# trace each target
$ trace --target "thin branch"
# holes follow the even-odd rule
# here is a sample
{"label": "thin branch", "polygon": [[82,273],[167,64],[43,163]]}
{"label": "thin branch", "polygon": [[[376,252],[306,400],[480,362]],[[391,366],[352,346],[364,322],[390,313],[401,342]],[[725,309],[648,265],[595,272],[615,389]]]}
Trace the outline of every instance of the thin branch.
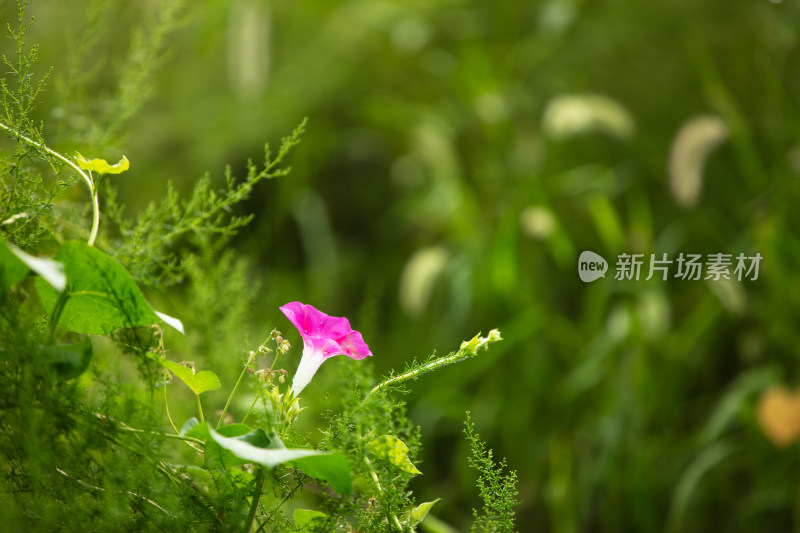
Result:
{"label": "thin branch", "polygon": [[89,239],[87,241],[90,246],[93,246],[97,236],[99,228],[99,204],[97,192],[95,185],[91,177],[91,173],[87,173],[74,162],[61,154],[17,131],[4,123],[0,122],[0,128],[10,133],[18,139],[22,140],[46,152],[69,166],[79,174],[88,186],[92,200],[93,216],[93,221]]}

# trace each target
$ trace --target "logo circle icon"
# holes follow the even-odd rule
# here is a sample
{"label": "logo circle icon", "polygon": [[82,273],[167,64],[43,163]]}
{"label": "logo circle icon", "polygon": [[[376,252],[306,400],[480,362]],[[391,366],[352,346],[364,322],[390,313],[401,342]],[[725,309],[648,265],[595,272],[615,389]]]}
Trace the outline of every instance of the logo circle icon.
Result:
{"label": "logo circle icon", "polygon": [[578,272],[580,279],[584,282],[588,283],[604,277],[608,269],[608,263],[602,256],[592,251],[583,251],[580,255],[578,261]]}

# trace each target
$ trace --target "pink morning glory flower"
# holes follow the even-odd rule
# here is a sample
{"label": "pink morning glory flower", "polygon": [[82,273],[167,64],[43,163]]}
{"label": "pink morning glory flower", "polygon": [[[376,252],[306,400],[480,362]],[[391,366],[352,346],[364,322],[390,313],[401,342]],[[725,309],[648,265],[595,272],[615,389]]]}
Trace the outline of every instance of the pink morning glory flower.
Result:
{"label": "pink morning glory flower", "polygon": [[300,302],[290,302],[279,308],[298,330],[304,342],[304,348],[300,363],[292,381],[291,389],[297,396],[310,381],[320,366],[327,358],[339,355],[345,355],[353,359],[362,359],[373,355],[363,339],[361,333],[352,329],[346,317],[332,317],[318,310],[310,305],[305,305]]}

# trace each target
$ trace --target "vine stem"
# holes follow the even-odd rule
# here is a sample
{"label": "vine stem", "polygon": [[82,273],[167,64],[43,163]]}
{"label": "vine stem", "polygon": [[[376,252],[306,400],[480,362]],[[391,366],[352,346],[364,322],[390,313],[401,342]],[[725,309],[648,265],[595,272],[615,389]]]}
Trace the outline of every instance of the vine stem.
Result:
{"label": "vine stem", "polygon": [[257,352],[253,351],[250,355],[231,392],[221,413],[215,429],[219,429],[222,422],[234,395],[239,387],[242,380],[254,358]]}
{"label": "vine stem", "polygon": [[261,395],[261,391],[259,390],[250,406],[248,410],[245,414],[241,421],[243,425],[250,414]]}
{"label": "vine stem", "polygon": [[364,400],[365,401],[380,390],[392,385],[411,379],[414,379],[421,375],[445,366],[465,360],[476,356],[479,350],[484,349],[490,344],[497,341],[502,340],[499,330],[493,328],[486,337],[481,337],[479,333],[473,339],[462,343],[459,350],[451,355],[435,359],[425,364],[413,368],[402,374],[391,377],[376,385],[367,395]]}
{"label": "vine stem", "polygon": [[167,383],[164,383],[163,387],[164,391],[164,395],[165,409],[168,420],[172,428],[176,434],[180,434],[180,433],[172,418],[170,413],[167,395]]}
{"label": "vine stem", "polygon": [[[220,415],[215,429],[219,429],[220,426],[228,409],[233,397],[237,391],[244,376],[255,358],[256,354],[263,353],[262,351],[269,341],[271,337],[266,340],[254,351],[250,352],[249,357],[232,390]],[[260,389],[242,421],[242,424],[249,415],[261,393]],[[271,365],[267,373],[271,373],[280,354],[276,349],[276,353]]]}
{"label": "vine stem", "polygon": [[0,122],[0,128],[10,133],[18,139],[22,140],[29,144],[46,152],[69,166],[79,174],[88,186],[92,198],[93,218],[93,223],[89,238],[87,242],[90,246],[93,246],[97,236],[99,228],[99,220],[100,216],[97,190],[91,176],[91,172],[87,173],[74,162],[68,158],[44,145],[17,131],[12,127]]}
{"label": "vine stem", "polygon": [[263,488],[264,480],[264,467],[258,465],[257,470],[257,474],[255,482],[255,491],[252,497],[252,502],[249,511],[248,516],[243,529],[243,533],[248,533],[251,531]]}

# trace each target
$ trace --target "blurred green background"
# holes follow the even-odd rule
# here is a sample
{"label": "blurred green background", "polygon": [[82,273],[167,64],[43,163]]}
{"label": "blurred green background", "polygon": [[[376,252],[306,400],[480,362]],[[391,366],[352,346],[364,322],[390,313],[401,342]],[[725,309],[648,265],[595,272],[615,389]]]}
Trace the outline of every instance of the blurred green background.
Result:
{"label": "blurred green background", "polygon": [[[460,530],[468,530],[477,496],[461,429],[468,409],[482,438],[519,473],[519,531],[784,531],[800,529],[800,456],[796,445],[779,450],[764,437],[756,421],[759,393],[774,383],[797,384],[800,304],[800,229],[795,202],[800,201],[800,4],[795,0],[646,2],[558,0],[532,2],[207,0],[187,3],[150,88],[149,99],[124,132],[125,142],[97,148],[110,161],[127,154],[132,171],[119,178],[120,196],[132,215],[163,195],[170,179],[184,192],[207,170],[222,187],[225,164],[243,176],[246,159],[261,160],[264,141],[275,142],[308,116],[307,135],[290,157],[291,176],[261,184],[243,210],[257,216],[231,243],[238,256],[216,264],[218,278],[230,279],[230,297],[239,307],[203,300],[202,289],[189,284],[162,296],[185,321],[190,334],[174,348],[186,359],[201,345],[235,376],[243,348],[254,347],[276,326],[300,343],[276,307],[296,299],[350,320],[365,335],[379,376],[436,350],[445,354],[476,333],[498,327],[506,340],[475,360],[421,378],[407,398],[411,416],[422,428],[424,449],[415,491],[420,502],[442,497],[434,513]],[[37,19],[28,41],[41,43],[41,67],[55,67],[39,110],[51,146],[87,131],[125,68],[133,29],[158,17],[163,2],[50,1],[30,6]],[[757,281],[614,281],[613,260],[621,253],[759,253],[764,257]],[[591,249],[613,263],[607,277],[587,285],[577,277],[577,257]],[[335,393],[335,364],[309,386]],[[76,86],[89,96],[89,106],[74,107]],[[4,0],[0,13],[8,21],[15,6]]]}

